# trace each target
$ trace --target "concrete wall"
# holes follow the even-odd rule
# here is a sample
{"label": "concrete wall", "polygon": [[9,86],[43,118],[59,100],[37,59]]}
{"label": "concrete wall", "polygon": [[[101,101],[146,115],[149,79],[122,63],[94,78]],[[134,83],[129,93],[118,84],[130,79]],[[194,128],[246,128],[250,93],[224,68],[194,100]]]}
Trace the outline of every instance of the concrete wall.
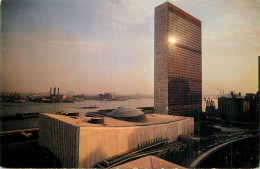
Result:
{"label": "concrete wall", "polygon": [[160,137],[165,138],[169,138],[172,142],[180,135],[188,135],[193,134],[194,128],[194,121],[191,117],[190,119],[162,124],[153,125],[145,126],[123,127],[81,127],[79,137],[80,135],[79,146],[79,167],[93,167],[97,162],[109,157],[123,153],[137,147],[140,143],[154,139]]}
{"label": "concrete wall", "polygon": [[40,114],[39,119],[39,137],[38,141],[39,145],[48,149],[56,156],[60,159],[62,166],[63,167],[67,167],[71,168],[78,167],[78,139],[79,127],[69,124],[42,114]]}
{"label": "concrete wall", "polygon": [[164,114],[168,114],[168,4],[167,2],[155,8],[155,25],[154,44],[154,111],[155,113]]}

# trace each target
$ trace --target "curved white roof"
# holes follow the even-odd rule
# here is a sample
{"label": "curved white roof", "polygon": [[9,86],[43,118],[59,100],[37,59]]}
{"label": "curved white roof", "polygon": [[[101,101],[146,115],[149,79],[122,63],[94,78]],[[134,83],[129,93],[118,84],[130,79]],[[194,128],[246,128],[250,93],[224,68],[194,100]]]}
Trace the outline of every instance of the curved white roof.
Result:
{"label": "curved white roof", "polygon": [[107,114],[107,116],[112,117],[133,117],[143,115],[144,113],[140,110],[132,108],[118,108]]}

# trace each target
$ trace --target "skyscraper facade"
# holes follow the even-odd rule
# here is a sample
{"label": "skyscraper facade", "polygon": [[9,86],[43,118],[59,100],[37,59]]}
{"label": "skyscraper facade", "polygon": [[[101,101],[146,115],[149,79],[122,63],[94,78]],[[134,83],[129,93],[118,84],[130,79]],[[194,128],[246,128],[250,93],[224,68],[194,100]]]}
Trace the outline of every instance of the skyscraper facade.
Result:
{"label": "skyscraper facade", "polygon": [[167,2],[160,5],[155,8],[155,19],[154,54],[154,107],[156,113],[164,114],[187,115],[201,111],[202,103],[202,62],[201,21],[170,3]]}

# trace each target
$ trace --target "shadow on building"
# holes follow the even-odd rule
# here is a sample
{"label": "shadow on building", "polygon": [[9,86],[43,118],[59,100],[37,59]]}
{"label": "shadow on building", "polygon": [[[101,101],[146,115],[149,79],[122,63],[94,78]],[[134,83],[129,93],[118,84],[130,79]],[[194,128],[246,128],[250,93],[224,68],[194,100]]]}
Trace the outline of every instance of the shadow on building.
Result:
{"label": "shadow on building", "polygon": [[195,84],[197,83],[196,79],[188,79],[182,76],[180,76],[170,80],[169,82],[168,91],[169,89],[168,98],[169,106],[168,108],[169,114],[184,116],[193,117],[197,117],[197,114],[201,112],[202,110],[202,98],[200,86],[193,85],[193,88],[189,87],[192,85],[190,85],[191,83]]}

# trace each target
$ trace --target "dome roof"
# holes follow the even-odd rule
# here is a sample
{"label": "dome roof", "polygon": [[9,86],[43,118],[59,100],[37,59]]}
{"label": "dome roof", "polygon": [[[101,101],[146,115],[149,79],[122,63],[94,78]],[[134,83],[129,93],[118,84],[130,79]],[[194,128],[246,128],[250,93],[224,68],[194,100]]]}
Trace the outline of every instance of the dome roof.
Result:
{"label": "dome roof", "polygon": [[107,114],[107,116],[116,118],[127,117],[132,117],[144,115],[144,114],[145,113],[140,110],[132,108],[118,108]]}

